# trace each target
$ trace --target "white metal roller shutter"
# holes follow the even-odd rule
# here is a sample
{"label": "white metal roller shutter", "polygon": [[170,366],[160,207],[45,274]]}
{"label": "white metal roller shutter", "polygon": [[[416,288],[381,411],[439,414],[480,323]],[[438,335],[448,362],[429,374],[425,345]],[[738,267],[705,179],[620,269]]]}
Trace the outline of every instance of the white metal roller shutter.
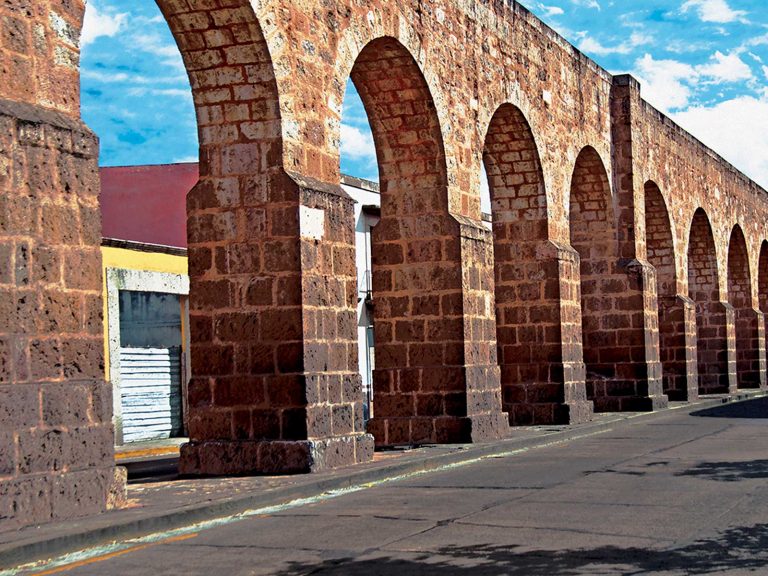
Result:
{"label": "white metal roller shutter", "polygon": [[182,432],[181,360],[180,347],[172,348],[120,348],[120,364],[122,419],[124,442],[161,439],[177,436]]}

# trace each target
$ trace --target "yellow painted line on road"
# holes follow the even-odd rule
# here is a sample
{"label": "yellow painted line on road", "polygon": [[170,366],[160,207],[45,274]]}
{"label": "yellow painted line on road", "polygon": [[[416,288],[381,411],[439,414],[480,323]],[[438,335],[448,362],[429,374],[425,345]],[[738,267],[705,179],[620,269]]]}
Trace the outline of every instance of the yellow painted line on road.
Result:
{"label": "yellow painted line on road", "polygon": [[187,540],[196,537],[199,533],[192,533],[171,537],[155,542],[148,543],[135,546],[125,549],[111,552],[63,565],[40,572],[33,573],[29,576],[48,576],[54,574],[65,572],[81,567],[115,558],[127,554],[143,550],[157,545],[166,544]]}
{"label": "yellow painted line on road", "polygon": [[194,537],[200,532],[235,523],[252,518],[267,517],[280,512],[337,498],[390,483],[464,467],[492,459],[514,456],[543,448],[551,447],[611,432],[612,428],[605,429],[551,441],[534,446],[521,448],[469,458],[461,461],[415,471],[329,491],[315,496],[296,499],[285,503],[247,510],[240,513],[199,522],[191,525],[159,532],[136,538],[66,554],[56,558],[27,564],[8,570],[0,570],[0,576],[43,576],[73,569],[77,563],[86,563],[103,561],[133,551],[139,551],[153,545],[184,540],[188,537]]}

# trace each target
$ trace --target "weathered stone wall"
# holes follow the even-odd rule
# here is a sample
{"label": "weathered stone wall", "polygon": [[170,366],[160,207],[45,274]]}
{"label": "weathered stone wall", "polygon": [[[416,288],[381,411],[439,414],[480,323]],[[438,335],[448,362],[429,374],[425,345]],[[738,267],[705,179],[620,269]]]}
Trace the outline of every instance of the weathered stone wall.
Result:
{"label": "weathered stone wall", "polygon": [[[512,425],[587,421],[594,410],[650,410],[665,406],[668,400],[765,384],[765,313],[768,306],[767,194],[640,99],[640,86],[629,76],[612,77],[515,2],[460,0],[363,2],[359,0],[157,0],[181,49],[192,87],[200,135],[200,181],[188,196],[193,378],[189,388],[189,442],[182,450],[182,472],[195,475],[304,472],[371,460],[373,444],[481,441],[505,436]],[[5,295],[0,330],[0,466],[0,514],[18,524],[102,510],[107,506],[114,477],[109,389],[102,381],[96,141],[79,120],[76,38],[84,8],[82,0],[21,0],[1,5],[0,184],[4,193],[0,285]],[[371,120],[381,174],[382,216],[374,232],[374,310],[377,352],[373,419],[365,430],[357,361],[353,207],[339,184],[340,119],[345,85],[352,76]],[[494,222],[492,234],[481,226],[479,191],[481,161],[490,175]]]}
{"label": "weathered stone wall", "polygon": [[[697,350],[699,392],[733,391],[740,387],[765,386],[765,343],[763,314],[766,310],[766,260],[760,261],[768,231],[768,224],[764,216],[768,207],[768,193],[640,98],[640,85],[631,79],[625,105],[631,119],[633,152],[632,156],[636,241],[638,257],[653,262],[661,246],[674,254],[674,291],[677,299],[693,298],[697,313],[669,331],[670,337],[686,340],[689,360],[692,352]],[[662,197],[651,202],[664,203],[669,218],[670,238],[659,240],[658,225],[649,232],[648,197],[649,183]],[[667,286],[672,284],[670,266],[665,263]],[[697,333],[696,342],[692,342],[692,333]],[[667,289],[667,296],[672,297],[673,290]]]}
{"label": "weathered stone wall", "polygon": [[97,165],[98,139],[78,120],[77,28],[83,5],[69,2],[12,2],[0,6],[0,57],[0,249],[0,492],[0,528],[97,513],[122,502],[124,480],[114,467],[111,388],[103,381],[103,343],[101,291],[99,188]]}

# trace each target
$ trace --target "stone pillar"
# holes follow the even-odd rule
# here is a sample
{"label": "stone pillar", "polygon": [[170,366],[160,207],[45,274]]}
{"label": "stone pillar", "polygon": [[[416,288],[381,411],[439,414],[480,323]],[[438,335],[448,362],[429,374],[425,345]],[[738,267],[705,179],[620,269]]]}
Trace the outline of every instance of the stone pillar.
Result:
{"label": "stone pillar", "polygon": [[[357,365],[356,318],[357,288],[355,262],[353,202],[340,188],[275,171],[267,177],[202,179],[188,199],[190,248],[192,356],[193,377],[189,387],[189,443],[182,446],[180,472],[187,475],[307,473],[371,460],[374,440],[364,432],[362,384]],[[222,205],[220,199],[227,186],[239,186],[238,202]]]}
{"label": "stone pillar", "polygon": [[735,323],[735,332],[737,336],[736,357],[738,380],[738,387],[747,389],[762,388],[766,387],[764,332],[764,318],[763,313],[750,307],[734,309]]}
{"label": "stone pillar", "polygon": [[585,370],[581,355],[581,332],[579,296],[578,254],[571,248],[547,241],[532,243],[519,243],[512,248],[518,252],[504,256],[504,261],[518,263],[497,270],[497,295],[501,291],[505,305],[497,304],[497,321],[504,411],[508,412],[511,425],[572,424],[591,420],[592,414],[592,402],[587,400],[584,382]]}
{"label": "stone pillar", "polygon": [[758,344],[757,342],[758,350],[757,352],[758,358],[760,389],[764,390],[768,389],[768,376],[767,372],[768,368],[768,359],[766,356],[766,329],[765,314],[759,311],[758,312]]}
{"label": "stone pillar", "polygon": [[597,318],[600,330],[591,325],[585,336],[590,339],[585,355],[587,367],[587,394],[594,402],[596,411],[647,411],[665,408],[668,404],[668,400],[662,389],[662,374],[659,350],[655,270],[651,265],[637,260],[619,262],[614,273],[596,280],[599,284],[594,293],[594,297],[601,298],[605,312]]}
{"label": "stone pillar", "polygon": [[0,100],[0,296],[0,522],[4,528],[98,513],[124,503],[124,470],[114,466],[111,388],[104,380],[104,338],[102,322],[101,238],[97,138],[76,118],[35,105]]}
{"label": "stone pillar", "polygon": [[694,401],[698,399],[698,380],[696,330],[696,305],[689,297],[678,295],[670,297],[659,297],[659,328],[661,360],[663,368],[663,388],[669,399],[675,401]]}
{"label": "stone pillar", "polygon": [[617,238],[619,261],[610,265],[612,277],[601,281],[600,292],[610,304],[609,311],[601,320],[609,346],[598,346],[599,364],[609,364],[598,371],[603,378],[593,379],[587,374],[588,388],[595,396],[595,409],[600,411],[651,410],[661,409],[668,405],[668,399],[663,390],[659,343],[659,323],[656,272],[655,268],[643,259],[644,255],[639,249],[636,234],[637,203],[640,198],[635,192],[645,186],[636,186],[633,121],[641,103],[639,82],[628,74],[613,77],[610,106],[611,110],[612,156],[614,190],[617,200]]}
{"label": "stone pillar", "polygon": [[733,393],[737,391],[735,332],[735,311],[729,303],[713,301],[697,304],[697,351],[699,382],[699,394],[720,394]]}
{"label": "stone pillar", "polygon": [[400,215],[388,217],[383,210],[381,222],[373,229],[373,290],[376,361],[374,373],[374,416],[368,427],[379,445],[479,442],[503,437],[508,431],[507,417],[501,411],[499,372],[495,360],[495,344],[491,281],[493,267],[490,232],[474,221],[446,213],[421,215],[408,219]]}
{"label": "stone pillar", "polygon": [[467,416],[471,421],[473,443],[502,438],[509,434],[509,419],[502,407],[502,390],[497,355],[496,320],[493,302],[494,283],[493,234],[480,223],[464,217],[457,217],[460,226],[462,278],[465,370],[466,376]]}

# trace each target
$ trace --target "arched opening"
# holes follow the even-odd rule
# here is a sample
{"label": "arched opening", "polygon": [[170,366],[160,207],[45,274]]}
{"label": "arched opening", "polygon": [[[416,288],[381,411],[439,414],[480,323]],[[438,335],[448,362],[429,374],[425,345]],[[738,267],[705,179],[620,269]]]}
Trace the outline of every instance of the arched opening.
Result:
{"label": "arched opening", "polygon": [[648,259],[653,265],[657,273],[657,294],[661,297],[675,296],[676,292],[676,278],[674,245],[671,224],[665,201],[659,188],[654,182],[649,181],[645,185],[645,195],[646,243]]}
{"label": "arched opening", "polygon": [[357,331],[358,371],[362,379],[363,417],[366,422],[371,418],[373,410],[373,372],[375,365],[375,347],[374,343],[371,238],[372,230],[380,220],[380,190],[376,152],[366,111],[353,83],[348,79],[345,89],[340,128],[340,167],[342,187],[354,201],[355,247],[355,256],[357,272],[357,305],[356,309]]}
{"label": "arched opening", "polygon": [[99,137],[99,166],[138,166],[198,162],[197,124],[189,78],[168,23],[154,0],[135,0],[116,9],[107,2],[92,0],[87,3],[81,47],[80,72],[82,118]]}
{"label": "arched opening", "polygon": [[694,302],[696,307],[697,353],[699,385],[699,392],[703,394],[727,393],[729,389],[728,326],[728,311],[720,301],[717,259],[713,234],[709,220],[703,209],[699,208],[694,215],[690,230],[688,246],[688,286],[689,296]]}
{"label": "arched opening", "polygon": [[377,154],[381,196],[380,222],[372,229],[372,283],[375,353],[373,417],[367,425],[378,445],[415,444],[427,442],[467,441],[469,432],[467,422],[459,420],[468,414],[464,367],[464,335],[460,240],[457,225],[448,212],[446,164],[441,130],[431,94],[417,63],[403,45],[393,38],[385,37],[370,42],[357,57],[350,76],[361,98],[370,123]]}
{"label": "arched opening", "polygon": [[659,344],[660,360],[662,364],[663,390],[671,400],[689,400],[692,392],[696,392],[697,384],[692,379],[689,383],[690,368],[695,368],[695,362],[689,362],[688,351],[693,338],[686,338],[692,327],[692,307],[678,296],[674,244],[671,223],[666,204],[660,189],[654,182],[648,181],[644,187],[646,246],[648,260],[656,270],[659,327]]}
{"label": "arched opening", "polygon": [[736,225],[733,229],[729,240],[728,251],[728,300],[734,310],[736,357],[736,368],[737,384],[739,388],[760,388],[761,380],[759,333],[759,312],[753,308],[750,266],[746,240],[740,226]]}
{"label": "arched opening", "polygon": [[187,377],[190,373],[188,300],[189,284],[187,264],[186,195],[198,180],[196,123],[192,92],[182,58],[168,25],[154,1],[142,0],[124,5],[119,12],[103,2],[87,2],[81,41],[80,75],[81,117],[99,138],[99,160],[102,274],[104,278],[105,375],[112,388],[115,443],[120,451],[140,450],[143,441],[160,441],[188,434]]}
{"label": "arched opening", "polygon": [[595,402],[595,409],[601,411],[618,409],[618,405],[610,399],[620,386],[621,374],[617,364],[630,357],[633,337],[628,331],[631,327],[629,316],[613,308],[613,297],[622,291],[626,280],[625,276],[617,273],[617,247],[611,191],[606,170],[595,148],[585,147],[578,156],[572,177],[570,196],[570,243],[580,256],[580,278],[583,357],[586,368],[586,382],[587,396]]}
{"label": "arched opening", "polygon": [[562,362],[559,299],[547,286],[558,282],[558,269],[542,260],[541,247],[548,239],[547,204],[543,174],[536,142],[528,122],[520,110],[511,104],[504,104],[495,113],[489,125],[484,145],[483,162],[488,183],[493,234],[496,320],[496,331],[502,388],[502,404],[512,425],[548,424],[567,420],[568,414],[561,407],[564,400],[564,390],[556,368]]}

